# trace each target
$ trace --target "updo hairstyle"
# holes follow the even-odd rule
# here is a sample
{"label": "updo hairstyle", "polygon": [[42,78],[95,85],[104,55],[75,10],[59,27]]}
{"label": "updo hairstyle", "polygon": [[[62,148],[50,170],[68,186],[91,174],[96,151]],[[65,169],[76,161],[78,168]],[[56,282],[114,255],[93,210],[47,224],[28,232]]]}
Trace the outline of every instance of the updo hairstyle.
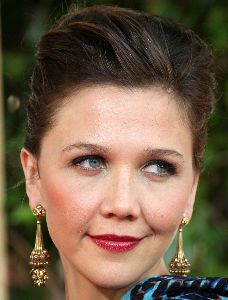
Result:
{"label": "updo hairstyle", "polygon": [[215,102],[214,92],[215,82],[212,70],[213,57],[208,47],[195,33],[181,25],[172,21],[167,18],[122,8],[106,6],[94,6],[69,13],[64,16],[42,37],[37,46],[37,61],[31,81],[31,95],[27,107],[27,117],[26,136],[24,147],[37,157],[39,157],[42,139],[46,132],[54,126],[56,113],[60,110],[66,101],[67,96],[80,89],[88,86],[109,84],[124,87],[144,88],[155,85],[172,92],[187,117],[186,119],[191,129],[193,140],[193,163],[195,168],[201,170],[203,165],[203,154],[207,137],[207,124]]}

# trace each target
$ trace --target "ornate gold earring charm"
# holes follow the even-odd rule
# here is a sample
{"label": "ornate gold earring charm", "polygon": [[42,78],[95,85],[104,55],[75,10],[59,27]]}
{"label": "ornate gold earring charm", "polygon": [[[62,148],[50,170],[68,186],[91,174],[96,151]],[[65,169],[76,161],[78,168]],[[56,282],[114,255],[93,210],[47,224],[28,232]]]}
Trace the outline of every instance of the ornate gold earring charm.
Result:
{"label": "ornate gold earring charm", "polygon": [[187,276],[187,275],[190,271],[190,264],[184,254],[183,245],[182,234],[183,228],[187,225],[189,221],[187,217],[183,216],[185,217],[183,217],[178,229],[178,237],[176,251],[174,256],[171,261],[169,265],[169,271],[172,275]]}
{"label": "ornate gold earring charm", "polygon": [[49,263],[50,257],[49,253],[48,252],[44,247],[42,231],[41,224],[41,219],[46,213],[45,209],[40,205],[37,206],[37,207],[32,210],[33,215],[37,218],[37,224],[36,235],[35,246],[30,256],[30,265],[32,266],[31,273],[32,278],[35,286],[45,286],[48,279],[47,269],[46,268]]}

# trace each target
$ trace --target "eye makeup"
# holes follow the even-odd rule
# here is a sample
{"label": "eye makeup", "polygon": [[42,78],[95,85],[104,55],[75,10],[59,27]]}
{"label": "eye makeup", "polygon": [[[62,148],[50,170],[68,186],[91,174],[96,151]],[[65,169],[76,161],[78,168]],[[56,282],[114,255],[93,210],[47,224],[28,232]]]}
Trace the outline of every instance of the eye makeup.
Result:
{"label": "eye makeup", "polygon": [[[146,162],[141,169],[143,173],[150,174],[154,176],[164,177],[168,177],[177,174],[177,166],[173,163],[166,161],[168,160],[162,159],[153,159]],[[72,160],[71,159],[70,166],[73,167],[78,167],[83,170],[92,171],[104,169],[107,167],[106,159],[99,155],[89,154],[91,155],[85,155],[77,157]]]}
{"label": "eye makeup", "polygon": [[165,160],[155,159],[156,160],[151,160],[144,165],[142,169],[143,169],[143,172],[150,173],[152,173],[158,176],[162,177],[166,177],[177,174],[177,169],[176,165]]}
{"label": "eye makeup", "polygon": [[83,155],[85,156],[80,156],[72,160],[70,163],[71,166],[77,166],[83,169],[88,170],[104,169],[105,161],[105,159],[98,155]]}

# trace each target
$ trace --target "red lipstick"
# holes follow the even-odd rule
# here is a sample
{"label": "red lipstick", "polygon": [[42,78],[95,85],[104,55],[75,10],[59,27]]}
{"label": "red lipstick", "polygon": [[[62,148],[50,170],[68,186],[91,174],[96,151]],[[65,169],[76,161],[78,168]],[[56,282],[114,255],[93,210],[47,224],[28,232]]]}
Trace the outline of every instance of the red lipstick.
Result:
{"label": "red lipstick", "polygon": [[89,235],[89,236],[94,243],[98,246],[108,251],[113,252],[126,252],[131,250],[137,246],[142,239],[143,238],[138,238],[130,236],[122,236],[111,234],[107,234],[103,235],[92,235],[94,236]]}

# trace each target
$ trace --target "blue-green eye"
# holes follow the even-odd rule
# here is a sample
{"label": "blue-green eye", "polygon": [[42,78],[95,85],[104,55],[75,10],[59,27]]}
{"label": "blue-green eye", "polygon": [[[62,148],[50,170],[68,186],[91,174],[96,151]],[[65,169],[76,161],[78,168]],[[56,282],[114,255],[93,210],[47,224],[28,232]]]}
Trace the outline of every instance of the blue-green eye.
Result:
{"label": "blue-green eye", "polygon": [[145,172],[154,174],[161,177],[165,177],[167,176],[176,174],[176,169],[175,165],[172,164],[168,162],[161,160],[151,160],[153,161],[149,161],[143,168],[145,171]]}
{"label": "blue-green eye", "polygon": [[71,165],[75,166],[76,165],[81,167],[85,169],[91,170],[100,169],[104,167],[104,159],[98,156],[92,155],[88,155],[90,156],[81,156],[77,158],[74,159],[71,163]]}

